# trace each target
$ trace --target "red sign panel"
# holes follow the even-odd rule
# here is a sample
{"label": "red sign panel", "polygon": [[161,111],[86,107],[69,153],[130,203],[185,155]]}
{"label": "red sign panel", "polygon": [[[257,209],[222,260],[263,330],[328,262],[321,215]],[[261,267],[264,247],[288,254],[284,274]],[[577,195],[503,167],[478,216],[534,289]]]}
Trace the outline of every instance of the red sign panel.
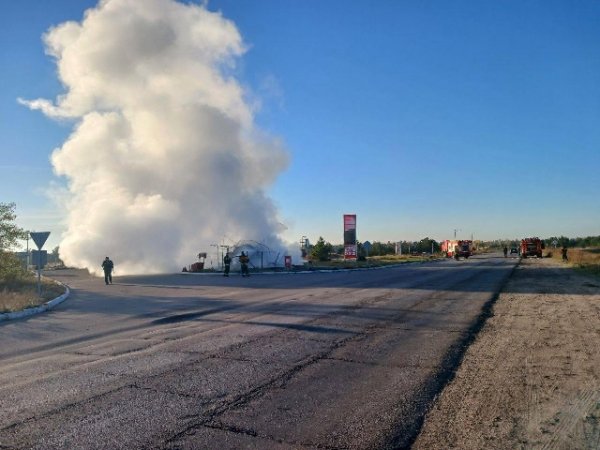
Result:
{"label": "red sign panel", "polygon": [[345,245],[344,248],[344,259],[356,259],[357,257],[357,249],[356,245]]}

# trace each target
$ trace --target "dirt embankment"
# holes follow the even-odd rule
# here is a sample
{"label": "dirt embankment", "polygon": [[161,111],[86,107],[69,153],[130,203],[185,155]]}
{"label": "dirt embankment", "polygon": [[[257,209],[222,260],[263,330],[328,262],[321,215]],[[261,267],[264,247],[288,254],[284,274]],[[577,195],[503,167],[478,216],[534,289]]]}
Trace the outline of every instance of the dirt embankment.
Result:
{"label": "dirt embankment", "polygon": [[495,304],[493,317],[489,318],[476,340],[468,350],[454,379],[442,392],[426,419],[421,433],[414,444],[412,449],[600,449],[600,278],[581,274],[554,260],[525,259],[521,263]]}

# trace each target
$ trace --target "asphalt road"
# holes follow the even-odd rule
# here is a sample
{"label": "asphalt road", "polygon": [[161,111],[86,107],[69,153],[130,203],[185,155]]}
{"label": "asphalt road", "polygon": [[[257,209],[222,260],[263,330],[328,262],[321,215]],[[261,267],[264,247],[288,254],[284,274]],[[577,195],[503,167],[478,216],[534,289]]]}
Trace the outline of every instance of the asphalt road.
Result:
{"label": "asphalt road", "polygon": [[0,448],[81,449],[183,448],[336,449],[409,448],[416,436],[428,406],[456,369],[464,350],[480,326],[495,297],[512,272],[517,260],[496,255],[434,262],[374,270],[284,275],[257,275],[250,278],[175,274],[160,276],[115,277],[113,286],[79,271],[56,271],[51,275],[72,287],[70,298],[50,312],[27,319],[0,323]]}

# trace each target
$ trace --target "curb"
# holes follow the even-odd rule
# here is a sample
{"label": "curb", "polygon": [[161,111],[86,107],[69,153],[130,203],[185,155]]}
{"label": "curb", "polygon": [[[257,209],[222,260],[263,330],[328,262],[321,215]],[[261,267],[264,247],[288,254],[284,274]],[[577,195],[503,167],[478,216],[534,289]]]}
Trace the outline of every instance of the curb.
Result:
{"label": "curb", "polygon": [[65,287],[65,293],[58,297],[45,303],[45,304],[35,307],[25,309],[25,310],[7,313],[0,313],[0,322],[28,317],[37,314],[47,311],[51,309],[66,300],[70,294],[70,290],[67,285],[64,284],[55,280],[52,280],[57,284],[61,285]]}

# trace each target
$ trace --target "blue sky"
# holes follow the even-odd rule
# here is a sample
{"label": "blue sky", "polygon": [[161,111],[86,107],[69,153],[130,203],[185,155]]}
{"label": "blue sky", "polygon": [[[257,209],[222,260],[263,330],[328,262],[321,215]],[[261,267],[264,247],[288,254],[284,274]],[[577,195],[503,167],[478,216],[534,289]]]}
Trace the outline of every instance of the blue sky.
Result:
{"label": "blue sky", "polygon": [[[237,64],[235,75],[262,105],[255,119],[260,128],[284,141],[292,162],[269,190],[288,229],[283,236],[296,241],[304,234],[314,241],[320,236],[335,244],[342,241],[342,214],[357,213],[358,240],[389,241],[430,237],[440,240],[451,238],[456,228],[459,236],[486,239],[563,235],[572,236],[600,235],[600,82],[600,3],[592,1],[450,1],[266,1],[212,0],[207,6],[235,23],[249,49]],[[54,121],[17,103],[17,98],[54,98],[62,92],[51,57],[45,55],[41,35],[50,27],[68,20],[81,20],[84,10],[97,2],[85,0],[24,0],[17,2],[1,1],[0,22],[2,79],[0,97],[0,201],[17,203],[18,224],[26,228],[52,231],[47,248],[60,243],[60,214],[45,194],[49,185],[65,183],[53,175],[48,155],[68,137],[74,123]]]}

